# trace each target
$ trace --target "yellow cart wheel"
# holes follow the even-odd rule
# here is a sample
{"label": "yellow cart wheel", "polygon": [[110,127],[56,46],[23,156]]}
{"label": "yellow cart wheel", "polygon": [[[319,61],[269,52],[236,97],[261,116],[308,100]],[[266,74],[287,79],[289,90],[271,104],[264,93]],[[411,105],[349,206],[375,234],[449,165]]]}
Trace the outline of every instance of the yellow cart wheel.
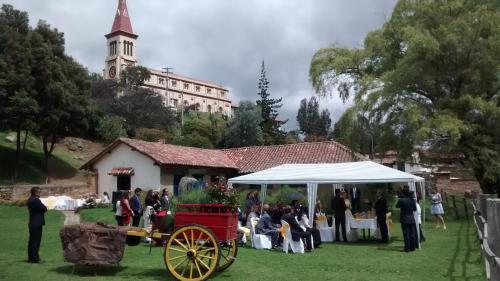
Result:
{"label": "yellow cart wheel", "polygon": [[212,231],[200,225],[186,225],[172,233],[165,247],[164,261],[168,271],[176,280],[188,280],[195,281],[207,279],[217,268],[220,257],[220,249],[216,238]]}
{"label": "yellow cart wheel", "polygon": [[236,239],[233,239],[233,240],[221,242],[219,244],[220,249],[221,253],[221,256],[218,268],[217,269],[218,271],[222,271],[228,268],[235,260],[238,252],[238,248]]}

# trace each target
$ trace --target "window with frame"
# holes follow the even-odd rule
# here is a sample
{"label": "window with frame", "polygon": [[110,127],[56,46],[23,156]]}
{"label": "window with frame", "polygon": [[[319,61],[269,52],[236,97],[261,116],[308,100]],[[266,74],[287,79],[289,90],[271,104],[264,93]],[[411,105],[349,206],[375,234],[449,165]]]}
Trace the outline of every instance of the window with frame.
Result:
{"label": "window with frame", "polygon": [[164,78],[158,78],[158,83],[161,85],[165,84],[164,83]]}
{"label": "window with frame", "polygon": [[195,91],[198,92],[200,92],[201,87],[198,85],[195,86]]}
{"label": "window with frame", "polygon": [[172,87],[177,87],[177,81],[173,80],[171,82]]}
{"label": "window with frame", "polygon": [[184,86],[184,90],[188,90],[189,88],[189,84],[188,83],[184,83],[183,86]]}
{"label": "window with frame", "polygon": [[207,88],[207,94],[211,94],[211,89],[209,88]]}

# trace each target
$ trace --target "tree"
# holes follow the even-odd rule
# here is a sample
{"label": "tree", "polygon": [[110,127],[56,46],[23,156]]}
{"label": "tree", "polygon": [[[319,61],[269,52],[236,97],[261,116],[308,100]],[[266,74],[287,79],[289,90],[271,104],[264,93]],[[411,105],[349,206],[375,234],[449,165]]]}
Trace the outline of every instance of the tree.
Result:
{"label": "tree", "polygon": [[500,193],[500,78],[500,13],[497,3],[491,0],[477,1],[420,1],[400,0],[397,4],[391,18],[382,28],[367,35],[363,49],[350,49],[333,47],[320,50],[313,56],[310,69],[310,77],[316,91],[322,95],[332,94],[333,86],[339,91],[340,97],[347,99],[353,94],[356,110],[379,122],[385,135],[398,137],[399,146],[412,147],[418,145],[456,154],[462,154],[473,171],[484,193]]}
{"label": "tree", "polygon": [[202,112],[189,112],[184,117],[184,125],[182,128],[182,134],[176,137],[173,142],[174,144],[204,148],[214,148],[222,146],[223,136],[223,132],[227,125],[227,123],[221,114],[213,114]]}
{"label": "tree", "polygon": [[247,101],[242,101],[237,109],[233,118],[230,122],[229,128],[226,133],[225,142],[225,146],[230,148],[252,146],[258,146],[263,144],[263,137],[262,130],[260,126],[261,122],[261,115],[258,108],[256,107],[254,103]]}
{"label": "tree", "polygon": [[149,70],[145,67],[139,65],[135,66],[132,65],[127,67],[121,72],[120,77],[120,86],[124,91],[131,90],[137,90],[143,85],[145,81],[149,79],[151,75]]}
{"label": "tree", "polygon": [[301,101],[297,115],[297,121],[299,125],[299,129],[302,134],[305,135],[305,141],[322,141],[327,140],[331,130],[331,120],[329,111],[326,109],[320,112],[319,109],[319,103],[315,97],[311,97],[309,101],[305,98]]}
{"label": "tree", "polygon": [[282,121],[278,120],[278,111],[282,106],[282,98],[276,99],[271,99],[268,91],[269,87],[269,83],[267,79],[264,61],[262,62],[261,73],[258,85],[260,101],[259,99],[256,104],[260,107],[262,120],[261,123],[261,128],[263,133],[264,143],[268,145],[284,143],[286,133],[281,130],[281,128],[288,120]]}
{"label": "tree", "polygon": [[109,143],[120,137],[125,137],[127,135],[125,127],[125,121],[122,117],[114,116],[104,116],[100,121],[98,126],[96,130],[100,137],[105,141]]}
{"label": "tree", "polygon": [[0,14],[0,128],[10,129],[16,133],[16,151],[13,181],[16,182],[19,171],[19,164],[21,156],[21,132],[25,130],[25,140],[27,135],[27,131],[35,127],[36,114],[38,111],[38,106],[36,102],[32,88],[32,80],[30,76],[32,59],[29,41],[30,31],[28,14],[15,9],[10,5],[3,5]]}
{"label": "tree", "polygon": [[37,93],[36,98],[39,108],[37,116],[37,133],[42,137],[44,156],[44,163],[48,173],[48,162],[58,138],[65,135],[79,133],[87,128],[87,117],[89,109],[89,91],[90,81],[88,71],[64,53],[64,35],[56,29],[52,29],[47,23],[41,21],[31,34],[31,42],[33,57],[33,66],[31,70],[31,75],[34,80],[34,89]]}

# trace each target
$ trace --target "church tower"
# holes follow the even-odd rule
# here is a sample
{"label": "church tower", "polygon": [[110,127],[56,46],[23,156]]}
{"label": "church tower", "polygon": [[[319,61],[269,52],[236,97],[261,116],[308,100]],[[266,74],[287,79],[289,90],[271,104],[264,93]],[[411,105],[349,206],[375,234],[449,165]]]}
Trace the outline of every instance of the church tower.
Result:
{"label": "church tower", "polygon": [[137,64],[136,47],[137,35],[133,33],[132,26],[129,15],[126,0],[118,0],[118,7],[113,24],[111,32],[105,36],[107,40],[107,54],[105,62],[105,66],[103,75],[104,79],[118,79],[122,70],[128,66]]}

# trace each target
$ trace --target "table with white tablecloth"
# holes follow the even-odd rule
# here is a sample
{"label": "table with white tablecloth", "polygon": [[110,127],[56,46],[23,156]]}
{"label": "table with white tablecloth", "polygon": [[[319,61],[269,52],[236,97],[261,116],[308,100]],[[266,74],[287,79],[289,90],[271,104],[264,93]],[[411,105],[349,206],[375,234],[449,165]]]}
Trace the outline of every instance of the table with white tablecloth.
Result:
{"label": "table with white tablecloth", "polygon": [[374,218],[350,218],[350,227],[356,229],[362,229],[363,231],[363,238],[365,238],[365,229],[368,229],[368,238],[370,238],[371,232],[372,230],[375,231],[379,228],[377,222],[376,217]]}

